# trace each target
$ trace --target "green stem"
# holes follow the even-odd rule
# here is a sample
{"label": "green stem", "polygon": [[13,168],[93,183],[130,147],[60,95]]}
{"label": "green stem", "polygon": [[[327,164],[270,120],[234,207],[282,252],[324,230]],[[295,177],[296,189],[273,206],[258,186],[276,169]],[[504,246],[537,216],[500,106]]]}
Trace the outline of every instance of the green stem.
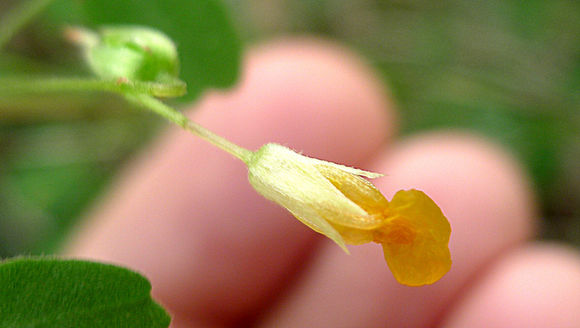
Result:
{"label": "green stem", "polygon": [[158,97],[175,97],[183,95],[186,91],[186,87],[184,83],[179,81],[164,84],[153,82],[141,82],[111,81],[94,79],[72,78],[25,78],[9,77],[7,78],[0,78],[0,96],[10,96],[23,93],[27,94],[51,92],[56,92],[71,91],[75,92],[82,91],[101,91],[123,93],[127,92],[151,94]]}
{"label": "green stem", "polygon": [[185,115],[153,97],[145,94],[138,94],[134,95],[127,95],[128,99],[133,102],[149,109],[197,136],[211,143],[221,149],[227,152],[241,160],[247,164],[252,158],[253,152],[247,149],[237,145],[194,122],[188,119]]}
{"label": "green stem", "polygon": [[35,16],[48,6],[53,0],[29,0],[4,15],[0,21],[0,50],[4,47],[13,36],[27,23]]}
{"label": "green stem", "polygon": [[83,91],[100,91],[124,93],[129,91],[135,93],[141,93],[153,95],[157,97],[176,97],[183,96],[186,91],[185,83],[177,80],[170,83],[142,82],[110,81],[93,79],[71,78],[19,78],[10,77],[6,78],[0,78],[0,96],[7,97],[23,93],[27,94],[36,93],[72,91],[74,92]]}
{"label": "green stem", "polygon": [[10,96],[20,94],[34,94],[50,92],[60,92],[71,91],[75,92],[82,91],[100,91],[119,92],[121,89],[120,85],[113,82],[93,79],[71,78],[33,78],[29,79],[23,78],[0,78],[0,96]]}

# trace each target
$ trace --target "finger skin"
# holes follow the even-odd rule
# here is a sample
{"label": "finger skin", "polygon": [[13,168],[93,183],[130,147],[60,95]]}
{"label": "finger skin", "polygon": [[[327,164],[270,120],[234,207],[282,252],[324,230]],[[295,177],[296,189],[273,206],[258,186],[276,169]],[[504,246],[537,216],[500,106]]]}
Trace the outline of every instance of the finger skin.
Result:
{"label": "finger skin", "polygon": [[375,181],[378,188],[390,199],[397,190],[414,188],[425,191],[440,207],[450,222],[452,229],[450,247],[453,264],[450,272],[435,284],[422,287],[408,287],[398,284],[392,276],[383,258],[381,247],[375,244],[351,247],[352,255],[347,257],[331,245],[322,250],[317,262],[309,275],[265,322],[263,327],[427,327],[435,325],[444,314],[445,308],[451,305],[461,290],[465,288],[483,272],[485,265],[502,252],[513,247],[533,235],[535,214],[530,188],[520,169],[512,158],[496,146],[477,138],[463,134],[445,133],[430,133],[401,143],[378,157],[371,167],[374,171],[383,172],[386,176]]}
{"label": "finger skin", "polygon": [[[192,326],[194,322],[215,325],[239,322],[267,305],[281,288],[285,288],[320,238],[278,206],[263,199],[247,183],[247,170],[241,162],[189,134],[173,129],[154,149],[146,153],[128,170],[101,207],[96,210],[71,243],[68,254],[122,264],[143,272],[152,282],[154,296],[168,307],[182,326]],[[192,117],[195,121],[245,147],[255,149],[266,142],[278,142],[310,155],[343,163],[355,164],[370,156],[393,134],[394,116],[381,85],[367,67],[345,50],[329,43],[305,39],[299,39],[267,44],[251,51],[245,62],[241,81],[234,91],[212,93],[201,100]]]}
{"label": "finger skin", "polygon": [[475,328],[484,327],[507,328],[517,327],[536,328],[550,327],[567,328],[580,327],[580,253],[576,250],[557,245],[543,244],[536,244],[523,247],[512,252],[493,265],[486,274],[467,294],[445,321],[444,327],[471,327]]}

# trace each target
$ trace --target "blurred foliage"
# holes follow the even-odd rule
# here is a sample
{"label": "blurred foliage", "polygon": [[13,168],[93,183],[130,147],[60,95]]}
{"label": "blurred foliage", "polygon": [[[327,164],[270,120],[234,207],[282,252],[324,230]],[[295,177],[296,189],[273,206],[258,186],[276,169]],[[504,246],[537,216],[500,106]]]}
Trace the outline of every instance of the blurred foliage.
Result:
{"label": "blurred foliage", "polygon": [[[401,113],[404,134],[438,128],[461,128],[479,132],[504,144],[518,156],[529,170],[541,199],[545,227],[543,236],[580,244],[580,2],[573,0],[498,0],[478,1],[456,0],[429,1],[425,0],[316,0],[258,0],[242,1],[226,0],[227,8],[245,42],[252,42],[287,33],[315,34],[337,40],[363,54],[380,72],[390,89]],[[157,118],[126,109],[127,105],[114,98],[95,95],[64,95],[56,98],[0,100],[0,256],[26,252],[51,251],[51,246],[95,198],[124,160],[152,136],[160,122]],[[11,44],[12,53],[25,56],[0,56],[0,74],[14,71],[68,74],[83,72],[77,51],[63,42],[56,24],[60,18],[91,16],[95,24],[111,20],[131,23],[172,24],[169,13],[175,14],[175,22],[181,22],[186,15],[185,4],[202,6],[203,1],[171,0],[162,8],[153,8],[147,1],[126,1],[129,7],[149,15],[139,20],[117,13],[114,1],[106,1],[106,6],[84,12],[62,11],[55,7],[39,21],[19,35]],[[186,45],[211,38],[200,24],[200,32],[172,27],[162,30],[177,40],[181,56]],[[182,57],[184,74],[211,74],[185,70],[189,60]],[[4,5],[9,6],[11,1],[0,2],[0,16]],[[165,13],[164,19],[157,18],[157,12]],[[201,17],[208,25],[213,18]],[[77,4],[84,2],[70,0],[60,0]]]}

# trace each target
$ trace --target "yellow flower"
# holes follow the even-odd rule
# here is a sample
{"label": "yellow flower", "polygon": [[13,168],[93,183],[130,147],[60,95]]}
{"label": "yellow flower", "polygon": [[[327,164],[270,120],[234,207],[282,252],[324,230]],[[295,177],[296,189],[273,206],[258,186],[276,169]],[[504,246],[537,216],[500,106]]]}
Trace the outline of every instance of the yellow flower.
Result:
{"label": "yellow flower", "polygon": [[303,156],[279,144],[266,144],[257,151],[248,162],[250,184],[264,197],[277,203],[289,210],[295,217],[314,230],[330,238],[348,253],[346,244],[357,245],[370,242],[376,242],[382,245],[385,258],[394,276],[400,283],[411,286],[417,286],[437,282],[450,268],[451,262],[448,244],[451,229],[447,220],[437,205],[423,192],[416,190],[402,190],[396,193],[390,203],[369,181],[361,177],[374,178],[382,175]]}

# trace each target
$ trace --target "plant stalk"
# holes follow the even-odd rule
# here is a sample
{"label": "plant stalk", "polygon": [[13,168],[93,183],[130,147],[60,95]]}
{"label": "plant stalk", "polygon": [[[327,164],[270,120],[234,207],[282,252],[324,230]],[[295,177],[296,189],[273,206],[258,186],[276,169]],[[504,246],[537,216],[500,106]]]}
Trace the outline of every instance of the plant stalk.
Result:
{"label": "plant stalk", "polygon": [[252,158],[253,152],[247,149],[237,145],[222,137],[214,133],[200,125],[190,120],[183,114],[155,98],[145,94],[138,94],[136,95],[127,95],[127,98],[131,101],[148,109],[160,115],[195,135],[209,142],[215,146],[227,152],[241,160],[247,164]]}

